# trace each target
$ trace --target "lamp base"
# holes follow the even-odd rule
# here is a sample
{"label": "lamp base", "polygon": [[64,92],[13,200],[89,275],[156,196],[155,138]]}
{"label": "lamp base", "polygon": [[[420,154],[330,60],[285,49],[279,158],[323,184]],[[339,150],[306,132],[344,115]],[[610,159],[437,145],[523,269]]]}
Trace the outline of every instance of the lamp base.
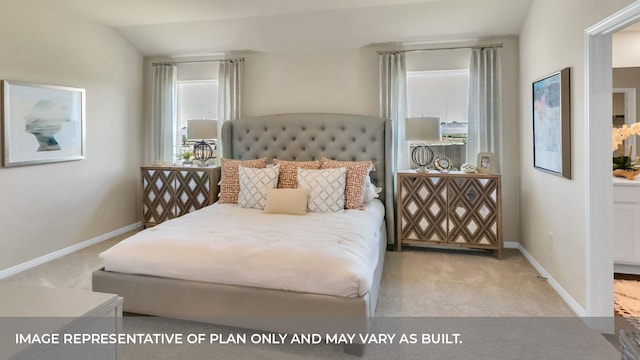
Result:
{"label": "lamp base", "polygon": [[200,166],[207,166],[207,161],[213,157],[213,151],[212,147],[203,140],[194,144],[194,159],[198,161]]}
{"label": "lamp base", "polygon": [[432,161],[434,157],[434,153],[430,147],[426,145],[418,145],[413,148],[411,153],[411,157],[413,161],[419,168],[415,171],[420,173],[424,173],[428,172],[427,167]]}

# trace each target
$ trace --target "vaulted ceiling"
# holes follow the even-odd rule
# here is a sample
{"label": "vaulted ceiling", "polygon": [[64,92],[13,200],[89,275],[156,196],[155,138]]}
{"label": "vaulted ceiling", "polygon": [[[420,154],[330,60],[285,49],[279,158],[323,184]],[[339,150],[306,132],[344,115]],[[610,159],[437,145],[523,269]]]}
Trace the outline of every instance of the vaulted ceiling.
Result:
{"label": "vaulted ceiling", "polygon": [[[182,55],[211,53],[238,50],[271,51],[304,51],[309,49],[355,47],[365,46],[372,43],[444,41],[499,36],[518,35],[532,0],[54,0],[20,0],[20,6],[40,7],[55,7],[57,11],[65,11],[116,29],[144,55]],[[4,6],[14,6],[17,2],[4,0]]]}

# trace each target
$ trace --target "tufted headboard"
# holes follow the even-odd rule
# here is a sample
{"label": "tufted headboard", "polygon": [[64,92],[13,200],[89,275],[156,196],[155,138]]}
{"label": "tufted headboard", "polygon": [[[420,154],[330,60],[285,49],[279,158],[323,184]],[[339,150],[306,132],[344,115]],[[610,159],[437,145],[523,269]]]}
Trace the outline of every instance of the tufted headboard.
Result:
{"label": "tufted headboard", "polygon": [[372,183],[383,189],[379,199],[385,204],[388,243],[393,244],[395,240],[392,169],[391,164],[391,144],[392,138],[390,121],[383,118],[359,115],[322,113],[301,113],[297,114],[283,114],[241,118],[223,123],[221,136],[223,157],[246,160],[267,157],[268,162],[274,159],[303,161],[308,160],[316,160],[322,157],[339,160],[355,161],[370,160],[374,163],[375,171],[371,172]]}

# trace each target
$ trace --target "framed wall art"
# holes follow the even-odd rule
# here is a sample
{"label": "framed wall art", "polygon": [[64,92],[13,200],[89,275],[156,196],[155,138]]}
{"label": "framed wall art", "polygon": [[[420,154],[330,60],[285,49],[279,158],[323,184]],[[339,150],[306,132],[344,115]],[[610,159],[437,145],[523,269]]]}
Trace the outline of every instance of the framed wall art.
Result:
{"label": "framed wall art", "polygon": [[7,167],[84,159],[85,139],[85,89],[48,85],[38,85],[4,80],[1,87],[3,156],[3,166]]}
{"label": "framed wall art", "polygon": [[532,103],[534,167],[541,170],[571,179],[571,139],[570,68],[566,68],[534,82],[532,88],[533,99]]}

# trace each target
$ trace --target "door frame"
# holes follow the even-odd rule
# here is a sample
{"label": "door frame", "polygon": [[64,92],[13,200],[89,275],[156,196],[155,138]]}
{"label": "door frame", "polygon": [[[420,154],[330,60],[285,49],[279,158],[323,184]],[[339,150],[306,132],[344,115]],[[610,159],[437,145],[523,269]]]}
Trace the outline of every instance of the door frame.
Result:
{"label": "door frame", "polygon": [[611,127],[608,121],[601,121],[612,118],[612,34],[640,20],[640,1],[637,1],[585,30],[585,164],[586,258],[586,305],[585,314],[591,327],[605,333],[613,333],[613,248],[612,244],[613,230],[613,196],[611,168]]}

